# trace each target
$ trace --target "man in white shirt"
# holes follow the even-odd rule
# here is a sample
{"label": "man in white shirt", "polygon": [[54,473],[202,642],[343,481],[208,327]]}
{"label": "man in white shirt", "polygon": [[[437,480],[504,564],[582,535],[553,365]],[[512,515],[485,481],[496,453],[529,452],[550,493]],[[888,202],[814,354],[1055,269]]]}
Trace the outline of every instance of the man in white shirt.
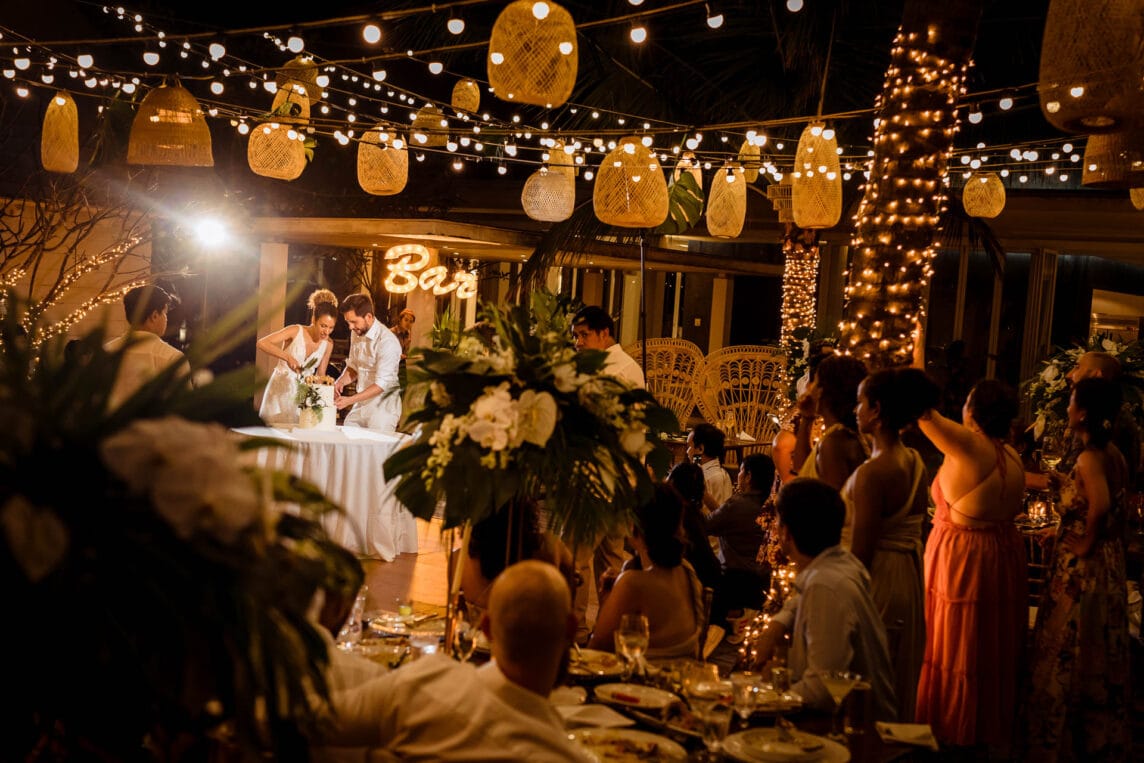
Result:
{"label": "man in white shirt", "polygon": [[546,699],[566,666],[575,626],[568,586],[555,566],[540,561],[523,561],[507,568],[493,583],[482,627],[489,639],[493,660],[480,668],[439,655],[428,655],[350,691],[334,693],[334,728],[328,736],[329,744],[383,748],[371,751],[371,761],[380,757],[413,761],[494,761],[521,760],[558,763],[591,759],[586,752],[569,741],[560,717]]}
{"label": "man in white shirt", "polygon": [[730,477],[721,462],[724,452],[725,434],[713,425],[708,423],[700,423],[689,433],[686,445],[687,457],[701,466],[704,474],[705,490],[703,501],[704,514],[709,514],[724,504],[733,495],[733,487]]}
{"label": "man in white shirt", "polygon": [[[391,331],[375,318],[372,300],[368,294],[360,293],[347,296],[339,307],[352,332],[350,349],[345,369],[335,382],[335,405],[339,410],[353,406],[343,422],[345,426],[358,426],[392,434],[398,425],[402,411],[399,369],[402,353],[401,342]],[[343,388],[352,381],[356,383],[357,394],[347,396],[342,395]]]}
{"label": "man in white shirt", "polygon": [[182,352],[163,341],[162,337],[167,328],[169,309],[179,303],[178,297],[155,285],[147,285],[132,289],[124,297],[125,314],[131,326],[124,334],[107,342],[103,348],[110,352],[122,351],[122,360],[109,400],[109,410],[117,408],[147,382],[172,365],[181,364],[180,372],[189,376],[189,367]]}
{"label": "man in white shirt", "polygon": [[846,510],[839,492],[826,483],[812,478],[796,478],[783,486],[776,498],[780,537],[784,551],[799,570],[793,585],[798,594],[789,597],[764,633],[758,657],[765,663],[786,631],[792,634],[787,665],[793,682],[792,691],[802,696],[809,706],[828,711],[834,708],[833,700],[819,676],[826,671],[853,671],[871,686],[874,721],[895,721],[897,716],[893,673],[883,621],[870,593],[870,576],[861,561],[839,545]]}

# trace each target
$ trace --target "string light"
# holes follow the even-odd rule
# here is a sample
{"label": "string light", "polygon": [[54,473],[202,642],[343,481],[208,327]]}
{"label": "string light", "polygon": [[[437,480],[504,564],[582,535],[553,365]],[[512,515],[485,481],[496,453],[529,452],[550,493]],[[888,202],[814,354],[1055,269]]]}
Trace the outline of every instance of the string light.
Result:
{"label": "string light", "polygon": [[632,27],[629,33],[629,36],[632,42],[636,44],[641,44],[645,42],[647,38],[647,28],[641,24],[637,24]]}

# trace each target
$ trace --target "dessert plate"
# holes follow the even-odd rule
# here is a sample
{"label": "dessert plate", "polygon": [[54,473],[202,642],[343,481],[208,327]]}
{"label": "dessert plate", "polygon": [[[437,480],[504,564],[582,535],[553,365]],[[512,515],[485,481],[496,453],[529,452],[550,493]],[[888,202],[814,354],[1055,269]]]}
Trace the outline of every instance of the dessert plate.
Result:
{"label": "dessert plate", "polygon": [[572,676],[620,676],[624,671],[624,661],[612,653],[590,649],[579,649],[579,655],[573,650],[568,670]]}
{"label": "dessert plate", "polygon": [[671,705],[680,701],[678,696],[672,693],[652,687],[635,684],[616,683],[600,685],[594,688],[596,700],[623,706],[652,711],[662,711]]}
{"label": "dessert plate", "polygon": [[723,741],[723,751],[736,760],[747,763],[844,763],[850,760],[850,754],[846,747],[829,739],[797,730],[792,732],[794,742],[781,739],[777,728],[756,728],[728,735]]}
{"label": "dessert plate", "polygon": [[640,761],[657,761],[682,762],[687,760],[687,753],[683,747],[669,739],[649,732],[627,729],[601,729],[594,728],[571,731],[569,737],[585,748],[599,760],[611,763],[628,763]]}

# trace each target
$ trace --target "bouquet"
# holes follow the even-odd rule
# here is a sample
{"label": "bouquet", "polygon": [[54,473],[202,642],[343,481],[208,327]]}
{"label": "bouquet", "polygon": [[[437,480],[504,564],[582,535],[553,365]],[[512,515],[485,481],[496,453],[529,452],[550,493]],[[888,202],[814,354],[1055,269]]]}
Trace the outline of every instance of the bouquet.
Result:
{"label": "bouquet", "polygon": [[[324,639],[306,613],[317,588],[341,594],[355,576],[356,559],[328,539],[318,519],[335,508],[311,484],[254,465],[250,451],[268,442],[237,438],[227,426],[258,423],[249,402],[256,381],[253,367],[231,372],[192,389],[185,369],[172,365],[112,411],[107,404],[123,355],[103,349],[103,332],[95,330],[65,352],[62,336],[36,345],[16,319],[23,311],[8,308],[0,322],[0,468],[0,557],[10,627],[3,629],[4,653],[10,656],[5,685],[12,697],[0,759],[208,759],[219,747],[287,759],[303,754],[299,738],[317,723],[327,690],[323,671],[328,659]],[[247,338],[237,328],[250,317],[243,312],[222,324],[203,344],[219,354]],[[188,353],[191,368],[202,369],[205,357]],[[283,513],[282,501],[298,505],[298,513]],[[13,304],[13,295],[0,293],[0,303]]]}
{"label": "bouquet", "polygon": [[600,351],[577,352],[570,341],[570,306],[560,298],[539,290],[532,295],[532,309],[482,307],[480,324],[461,333],[456,349],[419,349],[410,360],[410,384],[405,397],[405,423],[416,428],[412,443],[394,453],[384,465],[386,474],[397,479],[396,495],[414,514],[427,520],[443,502],[445,528],[479,520],[518,499],[542,499],[552,528],[577,542],[593,543],[598,532],[613,530],[628,520],[639,502],[650,499],[653,482],[651,471],[663,476],[671,458],[660,437],[679,428],[674,416],[643,389],[635,389],[601,371],[607,355]]}
{"label": "bouquet", "polygon": [[318,387],[322,386],[329,386],[334,384],[334,379],[327,375],[306,374],[306,371],[311,369],[318,359],[313,358],[299,371],[295,397],[295,403],[299,409],[313,409],[320,414],[323,410],[326,404]]}

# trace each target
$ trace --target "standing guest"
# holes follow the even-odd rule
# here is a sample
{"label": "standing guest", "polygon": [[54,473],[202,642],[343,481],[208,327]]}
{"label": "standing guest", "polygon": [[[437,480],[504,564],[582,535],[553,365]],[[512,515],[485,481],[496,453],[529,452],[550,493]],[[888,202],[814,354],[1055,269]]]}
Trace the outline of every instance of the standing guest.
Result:
{"label": "standing guest", "polygon": [[1062,514],[1044,598],[1038,611],[1033,637],[1028,701],[1025,705],[1024,741],[1029,760],[1128,760],[1130,751],[1128,711],[1129,648],[1124,541],[1125,495],[1129,472],[1125,459],[1111,439],[1121,402],[1117,383],[1097,377],[1086,377],[1075,384],[1068,409],[1069,424],[1083,446],[1069,480],[1062,486]]}
{"label": "standing guest", "polygon": [[[340,410],[353,406],[343,423],[347,426],[358,426],[393,434],[401,417],[401,399],[398,372],[401,355],[401,344],[391,331],[375,318],[373,302],[367,293],[351,294],[343,300],[340,309],[352,332],[351,343],[345,369],[335,382],[335,405]],[[348,397],[342,394],[344,387],[351,382],[356,382],[357,393]]]}
{"label": "standing guest", "polygon": [[412,330],[416,317],[412,309],[406,308],[399,313],[396,323],[390,329],[401,343],[402,360],[405,360],[411,345],[412,335]]}
{"label": "standing guest", "polygon": [[[792,458],[794,467],[798,469],[800,476],[818,478],[840,490],[854,470],[867,458],[865,448],[858,434],[854,411],[857,400],[857,388],[866,375],[865,365],[856,358],[842,355],[831,355],[822,360],[797,404],[799,413],[796,434],[797,442]],[[811,445],[811,433],[815,420],[821,416],[826,429],[816,444]]]}
{"label": "standing guest", "polygon": [[873,442],[871,457],[856,469],[842,490],[848,514],[842,542],[868,568],[871,578],[871,593],[886,628],[895,676],[895,691],[900,719],[913,719],[919,678],[925,647],[925,637],[922,527],[928,506],[925,486],[926,466],[918,452],[903,445],[900,433],[924,412],[938,405],[938,388],[919,368],[883,369],[867,377],[859,387],[856,414],[859,431]]}
{"label": "standing guest", "polygon": [[565,671],[575,626],[567,584],[555,566],[528,559],[506,568],[494,582],[481,628],[489,638],[492,660],[479,668],[439,654],[428,655],[351,690],[334,694],[332,727],[325,735],[324,744],[340,746],[369,746],[383,758],[410,761],[468,761],[523,760],[558,763],[591,759],[582,749],[570,742],[560,717],[546,699]]}
{"label": "standing guest", "polygon": [[936,509],[924,556],[926,645],[917,698],[917,720],[931,725],[938,740],[947,745],[977,747],[979,753],[1006,756],[1011,749],[1018,696],[1017,686],[1027,632],[1028,578],[1024,543],[1012,520],[1022,509],[1024,479],[1020,457],[1005,441],[1017,412],[1016,393],[1000,382],[986,379],[972,389],[962,410],[962,425],[932,409],[921,416],[918,427],[946,457],[932,487]]}
{"label": "standing guest", "polygon": [[257,340],[257,349],[279,359],[264,391],[259,413],[264,422],[296,423],[299,415],[296,400],[298,374],[304,368],[308,368],[308,375],[325,376],[333,345],[329,338],[336,325],[338,310],[337,298],[331,290],[319,289],[311,293],[307,301],[311,318],[309,326],[297,324],[287,326]]}
{"label": "standing guest", "polygon": [[587,349],[604,351],[607,356],[602,372],[620,379],[633,387],[642,389],[646,387],[644,374],[639,364],[624,351],[615,338],[615,327],[613,319],[608,313],[598,306],[587,306],[580,309],[572,318],[572,333],[575,346],[578,351]]}
{"label": "standing guest", "polygon": [[130,326],[124,334],[107,342],[103,348],[110,352],[122,352],[122,358],[117,377],[109,397],[109,409],[117,408],[150,380],[173,365],[181,365],[180,373],[189,375],[189,367],[183,353],[161,339],[167,330],[169,309],[179,304],[178,298],[157,285],[146,285],[132,289],[124,295],[125,314]]}
{"label": "standing guest", "polygon": [[703,470],[706,488],[703,500],[703,507],[707,513],[715,510],[729,499],[733,493],[733,487],[730,477],[720,461],[724,453],[725,437],[724,433],[712,424],[704,422],[696,426],[688,435],[686,445],[686,453],[689,459],[698,464]]}
{"label": "standing guest", "polygon": [[870,594],[870,576],[861,562],[839,544],[846,510],[838,491],[820,480],[799,477],[783,486],[775,499],[779,520],[778,529],[784,551],[799,570],[793,584],[799,596],[790,596],[764,632],[757,658],[761,664],[769,661],[786,632],[792,633],[788,662],[794,691],[804,698],[809,706],[826,710],[834,708],[831,696],[819,676],[828,671],[855,671],[871,686],[874,720],[892,721],[897,719],[893,680],[884,625]]}
{"label": "standing guest", "polygon": [[[737,479],[736,493],[705,519],[706,533],[718,539],[720,561],[723,573],[722,601],[723,609],[713,613],[713,619],[740,618],[746,614],[743,610],[760,610],[769,580],[769,568],[758,561],[759,551],[766,539],[759,522],[763,507],[774,481],[775,466],[768,455],[758,453],[748,455],[741,461]],[[732,633],[731,638],[737,638],[739,634]]]}

